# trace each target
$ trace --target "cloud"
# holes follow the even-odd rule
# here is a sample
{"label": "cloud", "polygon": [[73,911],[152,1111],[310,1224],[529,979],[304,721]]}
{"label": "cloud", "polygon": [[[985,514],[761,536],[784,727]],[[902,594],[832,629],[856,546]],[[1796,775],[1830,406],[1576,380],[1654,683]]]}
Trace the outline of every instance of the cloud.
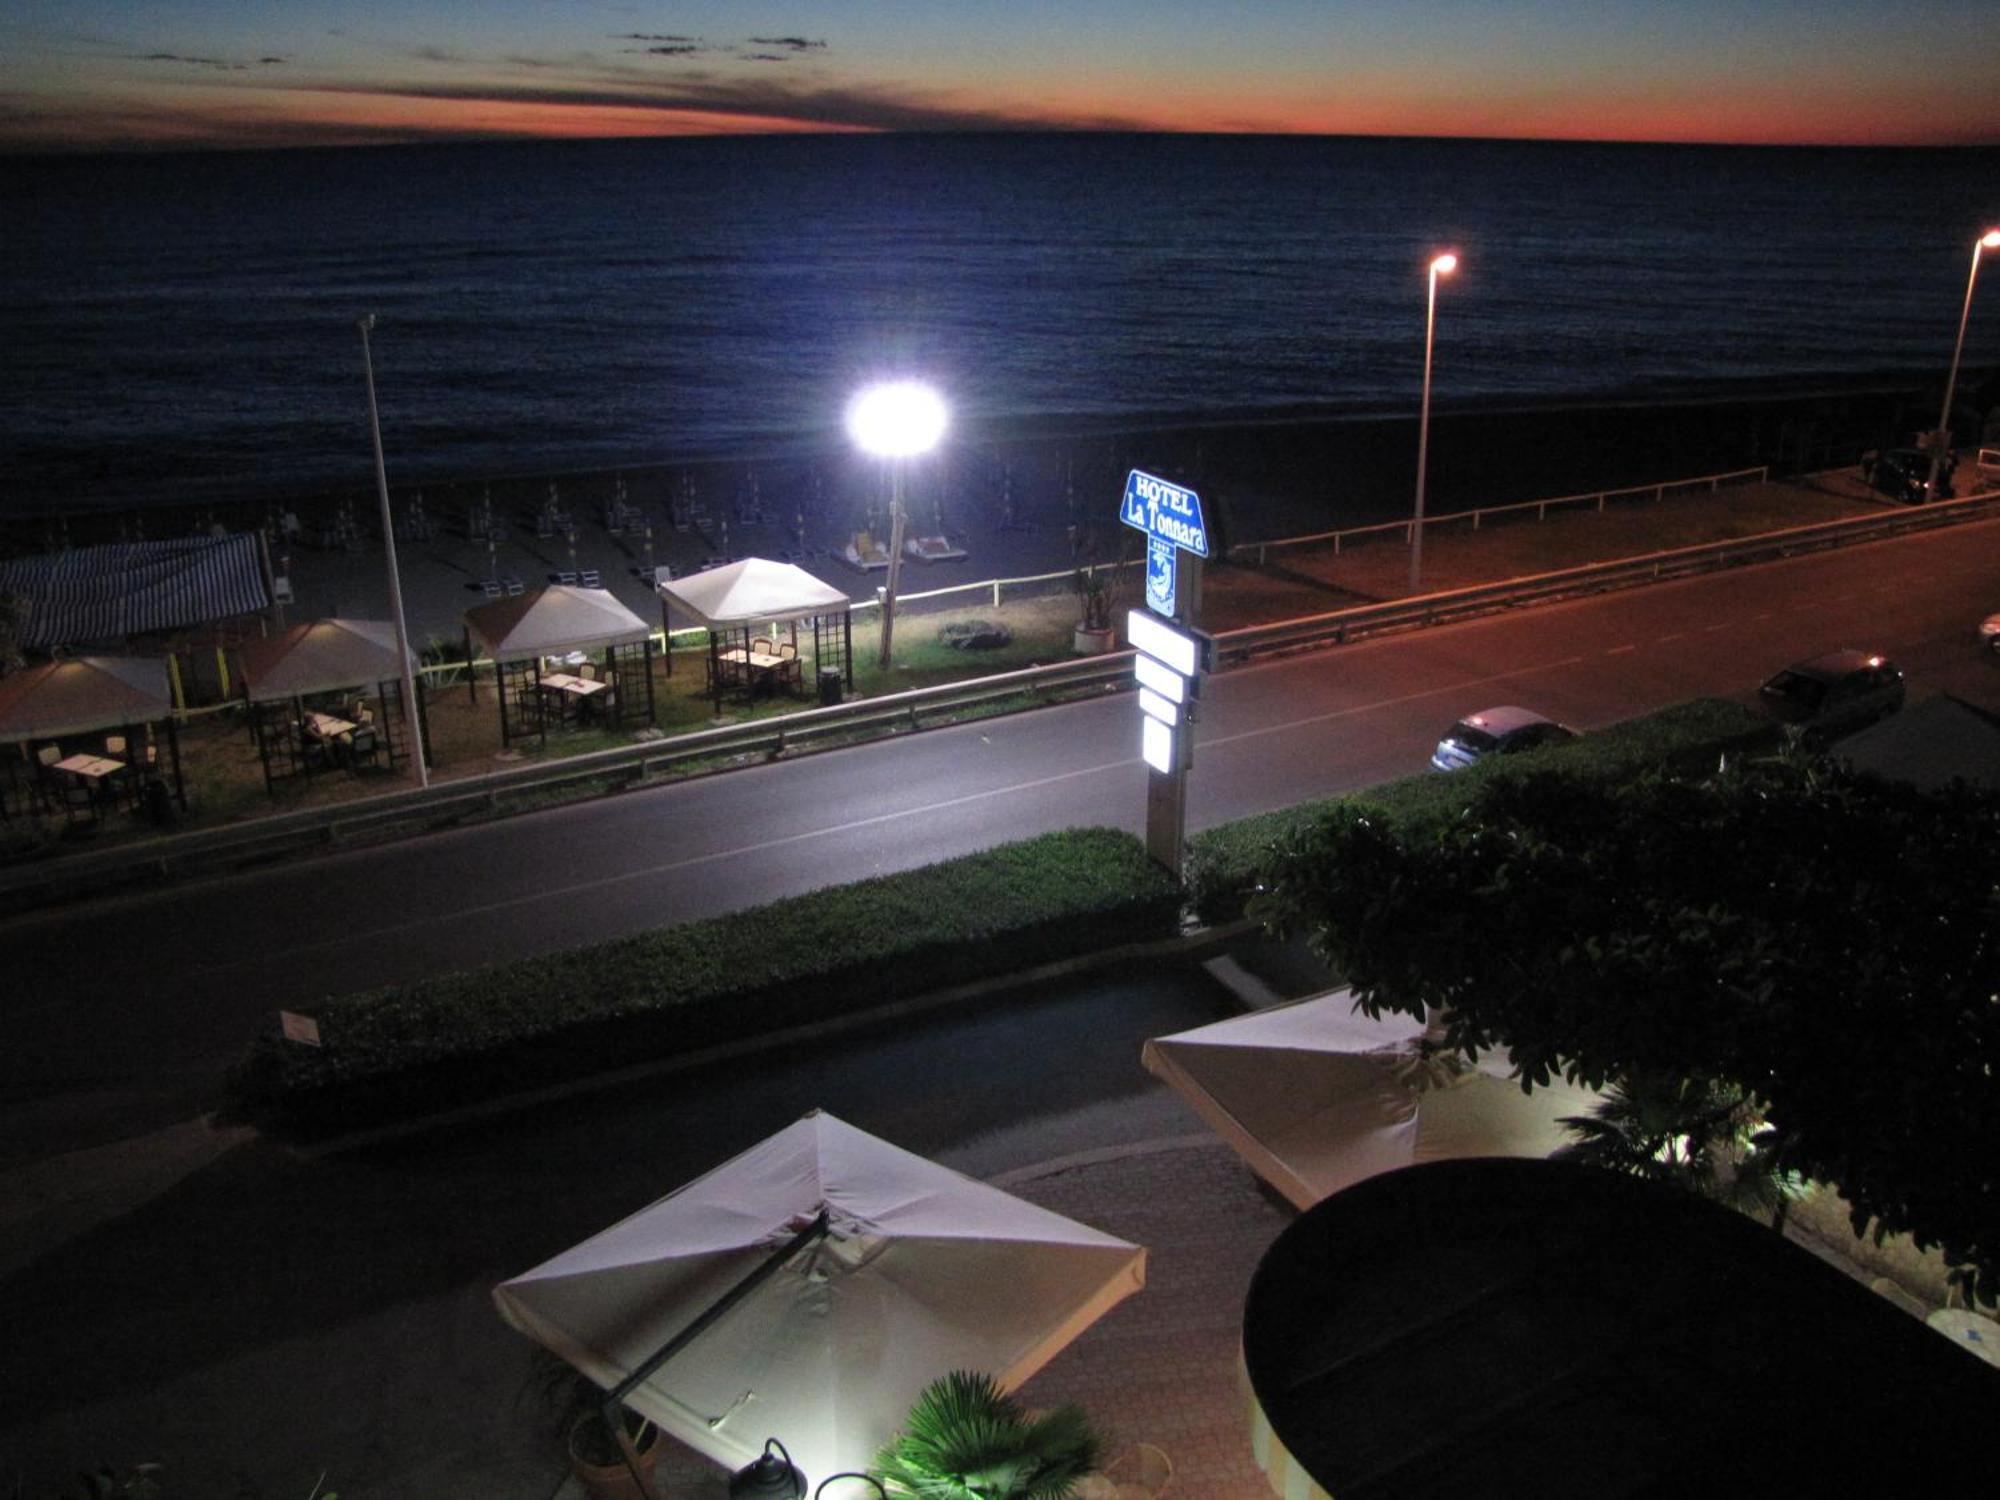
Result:
{"label": "cloud", "polygon": [[627,55],[682,56],[694,55],[710,50],[699,44],[672,44],[651,46],[641,49],[622,49]]}
{"label": "cloud", "polygon": [[795,37],[779,37],[775,38],[751,37],[750,41],[752,45],[783,48],[792,51],[803,51],[826,48],[827,44],[824,40],[811,40]]}
{"label": "cloud", "polygon": [[247,71],[251,68],[284,64],[288,59],[281,56],[264,56],[250,62],[221,58],[162,52],[135,55],[134,60],[149,62],[162,62],[219,71]]}
{"label": "cloud", "polygon": [[616,35],[613,39],[645,42],[668,43],[696,43],[698,39],[690,36],[671,34],[626,33]]}
{"label": "cloud", "polygon": [[821,86],[763,75],[753,79],[689,73],[669,81],[636,85],[617,75],[598,83],[566,86],[531,84],[296,85],[329,92],[465,102],[656,111],[734,119],[755,118],[799,127],[895,131],[1141,130],[1151,128],[1147,122],[1114,116],[1051,115],[1022,110],[962,104],[948,94],[886,86]]}

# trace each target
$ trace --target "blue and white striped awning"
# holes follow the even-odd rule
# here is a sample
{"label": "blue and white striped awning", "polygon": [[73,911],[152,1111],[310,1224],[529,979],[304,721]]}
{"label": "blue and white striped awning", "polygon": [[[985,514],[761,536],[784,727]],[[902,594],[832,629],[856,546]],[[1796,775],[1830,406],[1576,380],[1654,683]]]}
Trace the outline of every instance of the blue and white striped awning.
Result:
{"label": "blue and white striped awning", "polygon": [[193,537],[81,547],[60,553],[0,561],[0,593],[23,597],[28,605],[17,635],[22,646],[41,649],[113,640],[210,623],[267,609],[271,602],[256,535],[247,533],[218,537]]}

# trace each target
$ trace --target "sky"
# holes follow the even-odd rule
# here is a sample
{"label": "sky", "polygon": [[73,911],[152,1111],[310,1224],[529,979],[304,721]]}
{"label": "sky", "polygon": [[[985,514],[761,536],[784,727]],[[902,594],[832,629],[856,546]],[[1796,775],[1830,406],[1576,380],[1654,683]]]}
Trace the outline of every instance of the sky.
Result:
{"label": "sky", "polygon": [[2000,19],[1986,0],[1269,0],[705,0],[562,0],[6,0],[0,11],[0,151],[259,147],[525,136],[689,135],[741,132],[1103,129],[1827,144],[2000,144]]}

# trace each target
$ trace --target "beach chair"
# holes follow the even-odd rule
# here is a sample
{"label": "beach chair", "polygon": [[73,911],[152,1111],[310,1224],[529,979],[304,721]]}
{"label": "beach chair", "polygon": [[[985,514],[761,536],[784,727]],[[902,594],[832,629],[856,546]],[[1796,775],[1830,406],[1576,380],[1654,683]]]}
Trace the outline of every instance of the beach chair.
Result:
{"label": "beach chair", "polygon": [[603,588],[600,571],[595,569],[580,570],[577,576],[577,582],[582,588],[597,589]]}
{"label": "beach chair", "polygon": [[498,579],[485,579],[479,585],[487,599],[497,599],[503,596],[505,592],[504,584]]}
{"label": "beach chair", "polygon": [[510,576],[504,579],[505,591],[508,597],[521,596],[524,592],[524,585],[519,578]]}

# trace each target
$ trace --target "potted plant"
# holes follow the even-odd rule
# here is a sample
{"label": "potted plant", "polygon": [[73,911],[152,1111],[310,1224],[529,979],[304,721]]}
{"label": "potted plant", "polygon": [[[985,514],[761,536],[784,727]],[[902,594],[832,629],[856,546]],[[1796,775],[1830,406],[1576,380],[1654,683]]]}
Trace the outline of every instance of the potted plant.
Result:
{"label": "potted plant", "polygon": [[1094,565],[1078,565],[1074,571],[1075,587],[1079,602],[1080,618],[1074,633],[1074,649],[1080,655],[1103,654],[1115,648],[1116,638],[1112,623],[1113,602],[1112,591],[1104,574]]}
{"label": "potted plant", "polygon": [[529,1382],[548,1409],[554,1433],[576,1480],[595,1500],[655,1500],[654,1475],[661,1456],[663,1437],[659,1429],[636,1412],[625,1411],[617,1431],[606,1422],[603,1410],[604,1392],[578,1371],[549,1352],[541,1350]]}
{"label": "potted plant", "polygon": [[1034,1416],[1025,1412],[987,1375],[958,1370],[934,1382],[923,1391],[906,1417],[904,1432],[880,1451],[874,1472],[888,1496],[924,1500],[1068,1500],[1078,1480],[1095,1469],[1100,1445],[1082,1409],[1072,1405]]}

